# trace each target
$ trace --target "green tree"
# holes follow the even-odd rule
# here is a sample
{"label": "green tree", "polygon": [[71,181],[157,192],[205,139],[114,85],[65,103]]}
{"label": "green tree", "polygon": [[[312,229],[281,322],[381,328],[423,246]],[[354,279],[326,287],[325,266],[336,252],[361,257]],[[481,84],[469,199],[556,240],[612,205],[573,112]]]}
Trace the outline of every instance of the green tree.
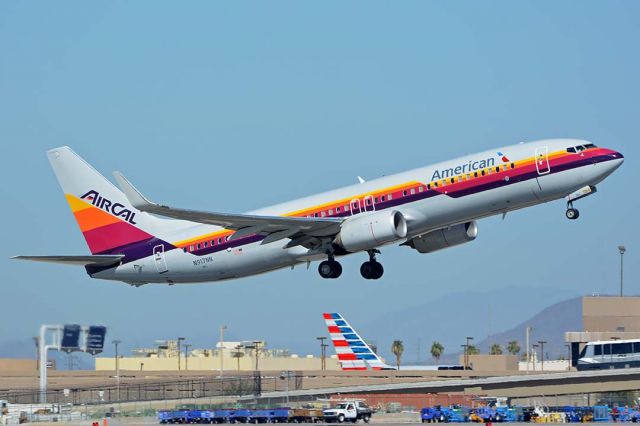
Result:
{"label": "green tree", "polygon": [[402,355],[404,351],[404,346],[402,341],[400,340],[394,340],[391,347],[391,352],[395,355],[396,359],[396,364],[398,369],[400,368],[401,358]]}
{"label": "green tree", "polygon": [[444,351],[444,347],[440,342],[436,341],[434,341],[431,346],[430,353],[434,359],[435,359],[438,363],[441,356]]}
{"label": "green tree", "polygon": [[469,345],[467,349],[468,356],[469,355],[476,355],[480,353],[479,349],[474,345]]}
{"label": "green tree", "polygon": [[518,342],[519,341],[514,340],[509,342],[508,341],[507,350],[511,355],[516,355],[520,352],[521,348]]}
{"label": "green tree", "polygon": [[493,355],[502,355],[503,353],[503,351],[502,346],[496,343],[492,345],[490,349],[490,354]]}

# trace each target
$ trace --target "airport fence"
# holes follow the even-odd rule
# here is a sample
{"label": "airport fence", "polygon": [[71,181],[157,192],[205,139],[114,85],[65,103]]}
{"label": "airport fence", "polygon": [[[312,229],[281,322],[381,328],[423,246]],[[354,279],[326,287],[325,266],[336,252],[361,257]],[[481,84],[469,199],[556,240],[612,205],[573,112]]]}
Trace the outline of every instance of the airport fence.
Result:
{"label": "airport fence", "polygon": [[[46,394],[46,401],[50,404],[91,405],[148,401],[163,401],[174,400],[193,401],[210,398],[222,399],[254,395],[258,396],[263,392],[270,391],[297,390],[302,388],[302,376],[292,375],[288,378],[270,376],[266,377],[256,373],[254,375],[201,378],[148,383],[122,383],[118,385],[48,390]],[[38,404],[40,400],[40,390],[30,390],[0,391],[0,400],[6,400],[13,404]]]}

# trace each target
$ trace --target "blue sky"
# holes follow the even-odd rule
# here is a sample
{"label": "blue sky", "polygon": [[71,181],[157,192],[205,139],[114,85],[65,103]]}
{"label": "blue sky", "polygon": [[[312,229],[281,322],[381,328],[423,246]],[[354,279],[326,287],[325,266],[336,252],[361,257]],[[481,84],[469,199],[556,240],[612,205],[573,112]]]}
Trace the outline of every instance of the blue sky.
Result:
{"label": "blue sky", "polygon": [[[365,324],[385,314],[402,311],[468,291],[513,291],[513,316],[505,319],[505,330],[556,300],[520,300],[517,289],[558,288],[557,298],[594,292],[614,293],[618,284],[617,244],[626,243],[626,289],[638,295],[638,215],[638,134],[640,6],[637,2],[525,2],[169,2],[133,2],[1,2],[0,7],[0,135],[3,156],[0,267],[3,272],[0,341],[28,341],[41,323],[78,322],[107,324],[111,338],[122,338],[125,348],[151,344],[152,340],[184,335],[197,345],[211,345],[220,324],[228,324],[228,339],[265,338],[272,347],[290,347],[302,353],[316,351],[315,336],[324,333],[320,312],[338,309],[356,323]],[[87,249],[46,160],[44,150],[67,144],[105,174],[119,169],[153,199],[180,206],[219,211],[240,212],[353,183],[358,175],[371,178],[490,148],[545,137],[579,137],[624,152],[626,164],[600,186],[598,194],[579,203],[581,218],[571,223],[564,218],[564,203],[557,202],[480,222],[479,238],[470,245],[422,256],[405,247],[386,248],[381,256],[387,273],[378,283],[360,279],[358,269],[365,256],[357,255],[345,259],[342,279],[325,281],[303,267],[222,284],[134,287],[89,279],[82,269],[8,261],[15,254],[83,254]],[[425,325],[423,343],[447,335],[446,322]],[[394,336],[375,336],[383,350]],[[453,302],[451,315],[473,315],[457,311]]]}

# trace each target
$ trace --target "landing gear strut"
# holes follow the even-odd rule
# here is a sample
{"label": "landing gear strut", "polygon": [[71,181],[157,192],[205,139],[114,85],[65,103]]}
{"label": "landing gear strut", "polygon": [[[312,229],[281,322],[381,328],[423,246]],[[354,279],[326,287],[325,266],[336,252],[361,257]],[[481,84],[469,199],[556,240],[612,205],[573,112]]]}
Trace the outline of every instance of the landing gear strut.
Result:
{"label": "landing gear strut", "polygon": [[573,220],[578,219],[579,215],[580,214],[578,209],[574,208],[572,203],[570,200],[567,204],[566,217],[571,220]]}
{"label": "landing gear strut", "polygon": [[370,260],[362,264],[360,270],[362,276],[366,279],[377,279],[381,278],[384,272],[384,268],[376,259],[376,254],[381,252],[375,250],[368,250]]}
{"label": "landing gear strut", "polygon": [[329,279],[333,279],[337,278],[341,275],[342,271],[342,267],[340,263],[335,260],[333,254],[330,254],[328,260],[320,263],[318,267],[318,271],[322,278]]}

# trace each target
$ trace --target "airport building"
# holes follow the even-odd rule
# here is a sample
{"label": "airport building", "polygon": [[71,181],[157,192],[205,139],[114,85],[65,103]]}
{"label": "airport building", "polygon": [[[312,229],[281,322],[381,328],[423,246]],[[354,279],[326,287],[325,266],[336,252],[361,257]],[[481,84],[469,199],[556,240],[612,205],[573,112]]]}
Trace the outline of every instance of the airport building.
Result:
{"label": "airport building", "polygon": [[[292,353],[287,349],[268,349],[265,341],[257,340],[234,342],[217,342],[215,349],[189,349],[190,345],[179,345],[177,340],[158,341],[156,347],[135,349],[131,356],[118,358],[118,368],[123,370],[140,371],[163,371],[196,370],[254,371],[259,370],[273,371],[282,370],[340,370],[337,358],[333,355],[324,359],[324,369],[322,358],[311,355],[302,356]],[[95,361],[95,367],[97,371],[116,370],[116,359],[112,357],[97,357]]]}
{"label": "airport building", "polygon": [[640,297],[634,296],[607,296],[591,295],[582,298],[582,331],[573,331],[564,333],[566,342],[571,345],[572,365],[575,366],[581,350],[587,342],[602,340],[613,340],[640,339]]}

